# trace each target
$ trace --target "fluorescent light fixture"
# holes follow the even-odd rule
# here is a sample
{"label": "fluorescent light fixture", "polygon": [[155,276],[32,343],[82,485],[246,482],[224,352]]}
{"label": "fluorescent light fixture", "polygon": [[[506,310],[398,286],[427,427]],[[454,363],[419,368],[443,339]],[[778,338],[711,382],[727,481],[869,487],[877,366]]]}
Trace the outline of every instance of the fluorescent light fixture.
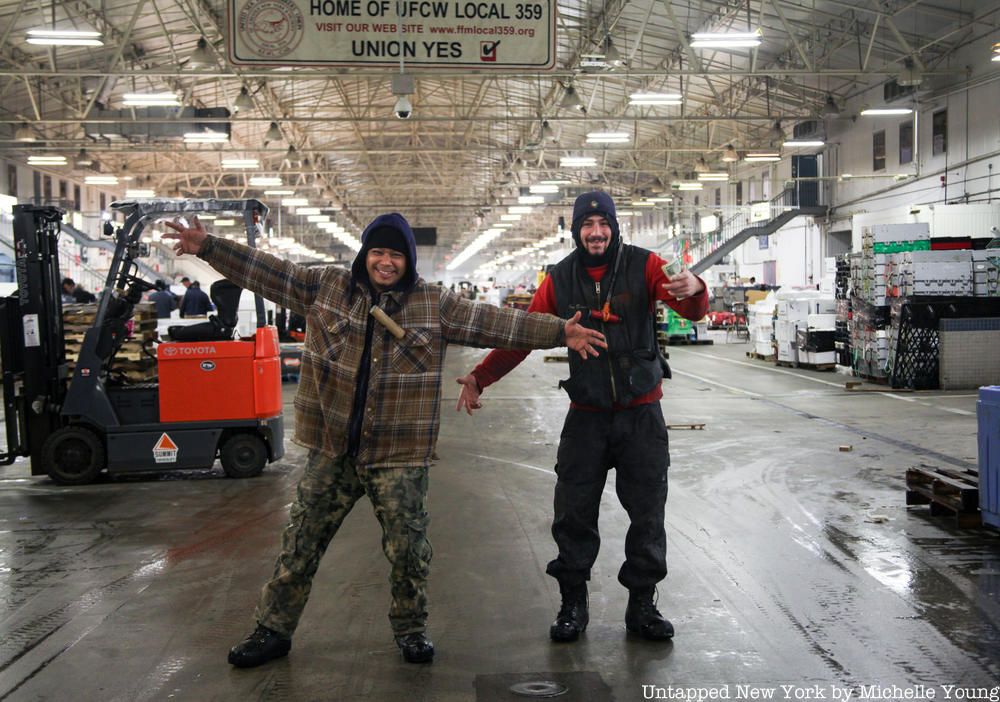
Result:
{"label": "fluorescent light fixture", "polygon": [[745,154],[744,161],[753,163],[756,162],[776,162],[781,160],[781,155],[777,152],[753,152]]}
{"label": "fluorescent light fixture", "polygon": [[236,225],[236,219],[216,219],[214,223],[214,227],[228,227]]}
{"label": "fluorescent light fixture", "polygon": [[658,204],[672,202],[673,199],[671,197],[667,197],[655,197],[647,198],[646,201]]}
{"label": "fluorescent light fixture", "polygon": [[540,184],[545,185],[567,185],[572,183],[572,181],[564,179],[554,179],[552,180],[544,180],[540,181]]}
{"label": "fluorescent light fixture", "polygon": [[647,200],[634,200],[629,203],[629,207],[655,207],[656,203],[651,202]]}
{"label": "fluorescent light fixture", "polygon": [[665,106],[678,105],[682,105],[682,98],[681,94],[652,92],[648,93],[637,92],[630,95],[629,104],[643,106],[654,106],[661,105]]}
{"label": "fluorescent light fixture", "polygon": [[782,143],[784,147],[820,147],[825,145],[825,141],[821,140],[788,140]]}
{"label": "fluorescent light fixture", "polygon": [[294,207],[305,207],[309,205],[309,200],[306,198],[284,198],[280,201],[283,206]]}
{"label": "fluorescent light fixture", "polygon": [[703,189],[703,183],[695,181],[691,182],[681,182],[676,184],[678,190],[685,191],[699,191]]}
{"label": "fluorescent light fixture", "polygon": [[[279,190],[265,190],[263,194],[267,196],[289,196],[294,195],[295,191],[291,190],[277,189]],[[285,203],[284,199],[282,202]]]}
{"label": "fluorescent light fixture", "polygon": [[128,107],[172,106],[173,107],[180,107],[180,98],[174,92],[165,92],[163,93],[127,93],[123,95],[123,106]]}
{"label": "fluorescent light fixture", "polygon": [[625,132],[591,132],[587,134],[587,143],[627,143],[630,139],[630,135]]}
{"label": "fluorescent light fixture", "polygon": [[150,189],[127,189],[125,193],[125,197],[130,198],[151,198],[155,197],[155,192]]}
{"label": "fluorescent light fixture", "polygon": [[504,214],[500,216],[500,221],[514,222],[519,221],[523,218],[521,214]]}
{"label": "fluorescent light fixture", "polygon": [[492,228],[501,229],[509,229],[515,226],[512,222],[500,222],[493,225],[492,224]]}
{"label": "fluorescent light fixture", "polygon": [[54,156],[56,155],[48,156],[34,155],[28,157],[27,161],[28,165],[67,165],[67,158],[64,156]]}
{"label": "fluorescent light fixture", "polygon": [[260,160],[255,158],[247,159],[237,159],[224,159],[220,162],[223,169],[254,169],[260,167]]}
{"label": "fluorescent light fixture", "polygon": [[319,207],[296,207],[294,214],[304,216],[320,215],[321,211]]}
{"label": "fluorescent light fixture", "polygon": [[864,109],[859,113],[863,116],[882,116],[903,115],[912,114],[912,108],[867,108],[869,109]]}
{"label": "fluorescent light fixture", "polygon": [[224,132],[217,132],[210,130],[199,132],[190,132],[184,134],[184,143],[220,143],[229,140],[229,135]]}
{"label": "fluorescent light fixture", "polygon": [[618,218],[627,217],[638,216],[638,213],[632,211],[626,210],[619,210],[616,214]]}
{"label": "fluorescent light fixture", "polygon": [[307,221],[311,223],[322,223],[331,221],[330,215],[316,214],[307,216]]}
{"label": "fluorescent light fixture", "polygon": [[761,45],[762,34],[759,29],[753,32],[743,33],[693,33],[690,45],[693,48],[724,49],[729,48],[752,48]]}
{"label": "fluorescent light fixture", "polygon": [[531,213],[533,208],[530,206],[512,206],[508,208],[508,213],[513,214],[527,214]]}
{"label": "fluorescent light fixture", "polygon": [[85,184],[92,185],[117,185],[119,181],[116,176],[86,176],[84,180]]}
{"label": "fluorescent light fixture", "polygon": [[592,157],[562,157],[560,160],[560,166],[565,168],[568,167],[594,167],[597,165],[596,158]]}
{"label": "fluorescent light fixture", "polygon": [[81,46],[102,46],[101,33],[94,31],[62,30],[48,30],[34,29],[27,32],[27,43],[38,45]]}
{"label": "fluorescent light fixture", "polygon": [[197,216],[199,220],[209,221],[213,221],[217,219],[217,217],[215,214],[207,213],[199,213]]}
{"label": "fluorescent light fixture", "polygon": [[529,195],[525,196],[518,196],[518,203],[522,205],[528,205],[543,204],[545,200],[544,196],[540,195]]}
{"label": "fluorescent light fixture", "polygon": [[276,176],[254,176],[249,179],[249,184],[253,186],[272,186],[279,187],[283,185],[283,182],[281,178]]}
{"label": "fluorescent light fixture", "polygon": [[529,192],[535,194],[553,194],[559,192],[559,186],[552,184],[539,184],[529,186]]}
{"label": "fluorescent light fixture", "polygon": [[721,172],[702,172],[697,174],[697,179],[700,181],[729,181],[729,174]]}

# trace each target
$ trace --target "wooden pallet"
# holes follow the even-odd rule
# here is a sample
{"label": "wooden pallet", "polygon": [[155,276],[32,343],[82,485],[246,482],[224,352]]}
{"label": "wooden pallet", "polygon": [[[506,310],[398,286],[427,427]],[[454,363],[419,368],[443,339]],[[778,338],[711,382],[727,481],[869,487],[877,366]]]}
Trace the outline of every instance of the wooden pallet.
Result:
{"label": "wooden pallet", "polygon": [[776,359],[775,355],[763,355],[755,352],[749,351],[746,353],[746,357],[751,359],[765,361],[770,362],[774,362]]}
{"label": "wooden pallet", "polygon": [[679,336],[671,336],[665,338],[661,337],[658,341],[662,344],[669,345],[711,345],[715,342],[710,339],[691,339],[687,337]]}
{"label": "wooden pallet", "polygon": [[972,470],[964,471],[948,468],[922,466],[906,470],[906,505],[928,504],[932,515],[954,515],[957,527],[974,527],[981,526],[981,517],[979,509],[979,480],[978,473]]}

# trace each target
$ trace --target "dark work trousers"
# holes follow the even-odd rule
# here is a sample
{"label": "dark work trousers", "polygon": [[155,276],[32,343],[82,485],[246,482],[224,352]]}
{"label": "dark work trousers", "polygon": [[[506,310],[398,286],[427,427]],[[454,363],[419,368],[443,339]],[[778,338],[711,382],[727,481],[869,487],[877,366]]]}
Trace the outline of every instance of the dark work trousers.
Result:
{"label": "dark work trousers", "polygon": [[625,542],[625,560],[618,574],[619,581],[630,590],[652,587],[667,575],[664,515],[668,486],[669,451],[667,431],[659,401],[617,411],[587,411],[571,408],[566,418],[558,447],[552,533],[558,547],[558,557],[548,564],[546,571],[563,585],[578,585],[588,580],[600,546],[598,523],[600,504],[609,469],[616,468],[616,489],[619,500],[631,519]]}

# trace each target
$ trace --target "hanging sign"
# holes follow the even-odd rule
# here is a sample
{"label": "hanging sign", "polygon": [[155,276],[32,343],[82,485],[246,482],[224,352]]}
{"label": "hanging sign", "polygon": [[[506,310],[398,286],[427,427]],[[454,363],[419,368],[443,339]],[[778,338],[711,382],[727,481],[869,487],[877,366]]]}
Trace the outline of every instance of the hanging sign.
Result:
{"label": "hanging sign", "polygon": [[556,0],[228,0],[228,58],[233,64],[255,66],[367,66],[398,67],[401,59],[405,66],[446,68],[547,70],[555,66]]}

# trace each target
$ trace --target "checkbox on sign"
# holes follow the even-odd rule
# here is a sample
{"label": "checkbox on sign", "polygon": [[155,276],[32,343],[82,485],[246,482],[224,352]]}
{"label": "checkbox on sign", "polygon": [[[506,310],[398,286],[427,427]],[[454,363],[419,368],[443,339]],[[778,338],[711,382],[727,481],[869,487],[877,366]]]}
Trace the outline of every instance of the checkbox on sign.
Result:
{"label": "checkbox on sign", "polygon": [[497,47],[501,40],[495,41],[482,41],[481,46],[480,59],[484,62],[495,62],[497,57]]}

